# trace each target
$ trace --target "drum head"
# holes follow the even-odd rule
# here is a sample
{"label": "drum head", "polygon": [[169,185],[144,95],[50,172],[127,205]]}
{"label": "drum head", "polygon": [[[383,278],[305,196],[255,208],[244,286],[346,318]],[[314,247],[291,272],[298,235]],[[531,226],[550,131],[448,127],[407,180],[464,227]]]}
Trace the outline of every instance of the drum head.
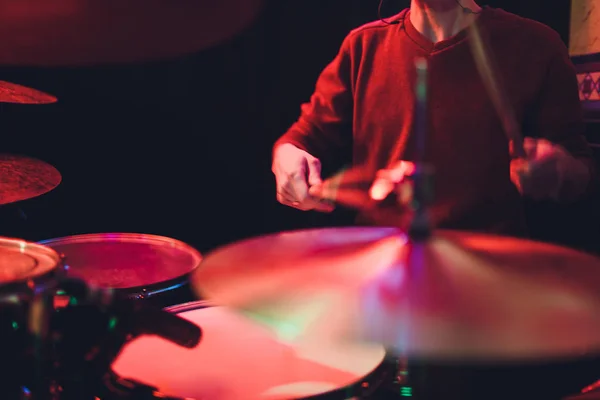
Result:
{"label": "drum head", "polygon": [[104,288],[126,289],[146,287],[180,278],[187,275],[197,267],[201,260],[201,255],[189,245],[174,239],[159,236],[140,234],[114,233],[94,234],[80,235],[48,240],[41,243],[54,249],[65,257],[65,262],[68,267],[68,276],[81,279],[92,285]]}
{"label": "drum head", "polygon": [[161,394],[180,398],[234,400],[306,398],[345,388],[359,383],[383,364],[385,357],[384,348],[374,345],[341,345],[315,344],[293,347],[284,344],[264,328],[223,307],[204,307],[196,302],[191,309],[174,311],[180,316],[197,324],[203,331],[202,341],[193,349],[185,349],[158,337],[140,337],[127,344],[113,364],[113,370],[119,377],[135,380],[158,388]]}
{"label": "drum head", "polygon": [[30,279],[40,277],[56,270],[60,263],[60,257],[58,253],[50,248],[38,244],[32,243],[17,239],[4,238],[0,238],[0,285],[5,284],[24,281]]}

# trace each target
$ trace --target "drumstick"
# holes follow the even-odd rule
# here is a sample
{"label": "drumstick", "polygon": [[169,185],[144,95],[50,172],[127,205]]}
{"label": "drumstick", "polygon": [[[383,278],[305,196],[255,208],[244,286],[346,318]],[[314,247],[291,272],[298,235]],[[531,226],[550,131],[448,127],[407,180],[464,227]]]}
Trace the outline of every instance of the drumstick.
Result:
{"label": "drumstick", "polygon": [[[381,201],[372,198],[370,194],[370,190],[376,178],[375,174],[369,173],[363,169],[358,167],[344,168],[324,181],[318,191],[313,190],[311,194],[313,197],[321,201],[332,203],[353,209],[359,211],[373,211]],[[403,205],[409,202],[406,200],[407,192],[407,187],[401,186],[397,194]]]}
{"label": "drumstick", "polygon": [[512,107],[511,106],[506,93],[503,88],[499,83],[494,61],[490,52],[487,51],[489,45],[484,39],[478,26],[478,22],[476,19],[470,26],[469,30],[471,39],[470,41],[475,63],[490,97],[499,116],[510,145],[511,156],[517,158],[525,158],[526,154],[523,147],[523,138]]}
{"label": "drumstick", "polygon": [[374,173],[370,173],[366,169],[359,167],[351,167],[342,169],[328,178],[321,184],[319,188],[311,193],[314,197],[322,201],[333,203],[360,211],[372,208],[379,202],[371,198],[369,191],[376,177]]}
{"label": "drumstick", "polygon": [[359,210],[368,208],[373,203],[368,195],[368,189],[374,178],[366,175],[360,168],[344,168],[339,171],[324,181],[317,191],[312,191],[311,195],[321,201],[332,203]]}

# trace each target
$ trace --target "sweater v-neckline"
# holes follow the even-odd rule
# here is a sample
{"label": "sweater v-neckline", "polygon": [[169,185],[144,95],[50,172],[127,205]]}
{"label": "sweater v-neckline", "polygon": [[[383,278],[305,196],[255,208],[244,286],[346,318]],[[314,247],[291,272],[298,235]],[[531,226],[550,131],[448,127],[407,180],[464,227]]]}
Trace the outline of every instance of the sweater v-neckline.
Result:
{"label": "sweater v-neckline", "polygon": [[[413,42],[429,54],[440,51],[459,43],[465,40],[468,34],[468,27],[463,29],[456,34],[449,38],[438,42],[434,42],[417,30],[410,20],[410,11],[407,9],[404,19],[404,28],[407,35]],[[477,18],[477,20],[485,17],[489,12],[489,7],[484,6]]]}

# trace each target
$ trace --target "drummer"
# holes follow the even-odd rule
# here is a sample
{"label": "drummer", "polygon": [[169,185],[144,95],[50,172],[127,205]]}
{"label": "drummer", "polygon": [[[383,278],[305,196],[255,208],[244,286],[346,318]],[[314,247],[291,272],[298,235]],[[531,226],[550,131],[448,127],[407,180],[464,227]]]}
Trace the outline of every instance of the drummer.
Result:
{"label": "drummer", "polygon": [[[322,182],[321,164],[346,157],[371,176],[390,177],[390,171],[396,171],[395,181],[401,180],[403,167],[410,165],[397,160],[414,160],[414,114],[415,59],[425,57],[429,66],[427,151],[424,158],[435,167],[436,200],[431,209],[435,224],[441,228],[483,231],[509,235],[520,235],[526,232],[522,196],[567,203],[580,199],[587,191],[593,175],[592,153],[583,136],[584,128],[575,72],[566,48],[558,34],[543,24],[492,7],[481,7],[472,0],[412,0],[410,8],[391,18],[366,24],[354,30],[346,37],[333,61],[322,71],[310,101],[302,106],[300,117],[274,145],[272,168],[276,178],[278,201],[301,210],[332,211],[332,206],[316,200]],[[525,136],[526,162],[511,161],[508,139],[478,72],[469,46],[466,28],[477,20],[487,34],[502,82]],[[379,183],[371,189],[371,197],[379,199],[386,197],[391,187]]]}

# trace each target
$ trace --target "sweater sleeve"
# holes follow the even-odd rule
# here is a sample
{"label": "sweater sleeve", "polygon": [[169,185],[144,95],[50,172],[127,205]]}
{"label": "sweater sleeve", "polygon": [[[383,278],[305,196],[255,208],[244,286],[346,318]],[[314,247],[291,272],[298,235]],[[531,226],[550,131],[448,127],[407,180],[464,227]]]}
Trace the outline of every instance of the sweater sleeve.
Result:
{"label": "sweater sleeve", "polygon": [[533,128],[538,135],[562,146],[574,156],[587,164],[593,173],[595,169],[592,150],[584,136],[585,128],[575,69],[568,55],[568,50],[556,33],[554,39],[549,43],[552,53],[548,66],[546,74],[533,117]]}
{"label": "sweater sleeve", "polygon": [[353,104],[353,94],[351,81],[352,69],[350,35],[344,41],[336,57],[322,72],[318,78],[314,92],[309,102],[302,105],[300,117],[276,143],[274,147],[288,142],[306,151],[316,157],[323,157],[335,150],[348,145],[352,139],[351,131]]}

